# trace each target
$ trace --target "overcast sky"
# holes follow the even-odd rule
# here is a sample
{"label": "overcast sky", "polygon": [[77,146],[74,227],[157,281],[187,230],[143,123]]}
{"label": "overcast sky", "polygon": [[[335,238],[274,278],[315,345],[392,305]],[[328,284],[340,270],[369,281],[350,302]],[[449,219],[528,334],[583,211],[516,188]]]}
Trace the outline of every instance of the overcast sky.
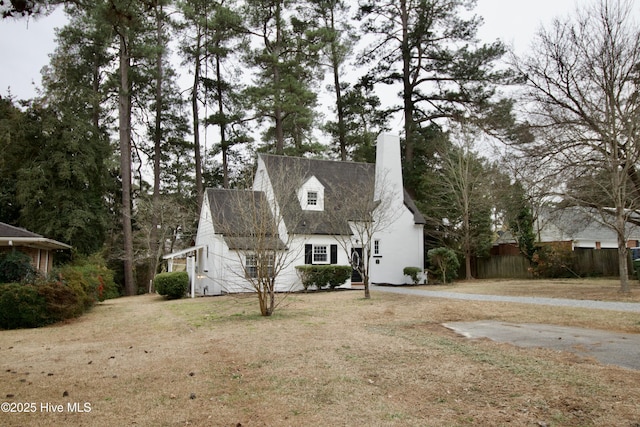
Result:
{"label": "overcast sky", "polygon": [[[54,29],[65,24],[64,13],[59,9],[50,16],[34,19],[17,21],[6,19],[0,21],[0,96],[7,96],[9,90],[16,99],[29,99],[36,95],[36,90],[41,84],[40,70],[48,63],[49,55],[55,50],[54,37]],[[517,52],[524,52],[529,45],[535,32],[542,24],[548,25],[554,17],[566,16],[575,9],[575,0],[539,0],[535,1],[523,0],[478,0],[476,13],[484,18],[484,24],[479,34],[482,39],[490,42],[499,38],[509,46],[513,46]]]}

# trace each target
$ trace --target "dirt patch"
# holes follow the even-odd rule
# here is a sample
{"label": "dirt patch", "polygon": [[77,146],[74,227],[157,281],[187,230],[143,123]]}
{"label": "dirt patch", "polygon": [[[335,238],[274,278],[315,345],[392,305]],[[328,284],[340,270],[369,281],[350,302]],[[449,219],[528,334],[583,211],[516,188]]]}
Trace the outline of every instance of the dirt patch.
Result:
{"label": "dirt patch", "polygon": [[[637,315],[612,312],[597,313],[580,309],[533,307],[524,305],[431,299],[374,292],[372,300],[364,300],[360,292],[288,295],[272,318],[260,318],[255,298],[230,296],[168,302],[154,296],[125,298],[101,304],[81,319],[64,325],[34,330],[0,331],[0,401],[37,404],[35,413],[0,413],[0,425],[66,425],[99,426],[109,425],[322,426],[357,425],[386,426],[464,425],[635,425],[640,422],[640,373],[548,349],[526,349],[487,340],[469,341],[442,327],[442,322],[494,319],[505,321],[584,324],[585,328],[604,323],[629,332],[640,332]],[[46,404],[63,405],[64,411],[53,413],[41,409]],[[91,412],[72,412],[76,404],[89,403]]]}

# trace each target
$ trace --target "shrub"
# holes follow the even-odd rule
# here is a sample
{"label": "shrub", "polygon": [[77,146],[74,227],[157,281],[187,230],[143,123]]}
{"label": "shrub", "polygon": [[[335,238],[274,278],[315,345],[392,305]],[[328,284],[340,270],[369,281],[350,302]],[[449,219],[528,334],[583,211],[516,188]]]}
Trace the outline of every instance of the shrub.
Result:
{"label": "shrub", "polygon": [[0,254],[0,283],[13,283],[22,282],[35,277],[36,271],[31,262],[31,258],[26,254],[16,250],[11,251]]}
{"label": "shrub", "polygon": [[37,287],[33,285],[25,285],[14,283],[0,285],[0,328],[7,329],[12,329],[30,327],[37,327],[48,323],[48,319],[46,313],[46,302],[44,297],[38,293]]}
{"label": "shrub", "polygon": [[457,274],[460,264],[455,252],[447,247],[440,247],[429,250],[427,254],[429,262],[431,267],[430,271],[435,275],[437,279],[443,283],[452,282],[457,276]]}
{"label": "shrub", "polygon": [[319,290],[328,286],[330,290],[333,289],[345,283],[352,273],[352,266],[336,265],[302,265],[295,267],[301,279],[304,289],[307,290],[312,287],[314,287]]}
{"label": "shrub", "polygon": [[58,281],[61,281],[74,290],[85,310],[93,306],[94,302],[118,297],[119,295],[117,286],[114,281],[114,272],[106,267],[103,261],[94,257],[94,258],[82,260],[70,265],[63,266],[55,271],[54,275]]}
{"label": "shrub", "polygon": [[418,267],[405,267],[403,270],[403,274],[410,277],[414,285],[417,285],[421,279],[420,274],[422,271],[422,269]]}
{"label": "shrub", "polygon": [[574,254],[570,246],[562,244],[556,244],[550,243],[537,248],[532,257],[530,270],[533,275],[537,277],[552,278],[564,278],[578,276],[573,272]]}
{"label": "shrub", "polygon": [[49,323],[53,323],[67,319],[77,317],[83,314],[86,309],[81,298],[73,289],[60,282],[48,281],[40,284],[36,285],[37,292],[45,300],[45,324]]}
{"label": "shrub", "polygon": [[189,278],[187,272],[171,272],[169,273],[159,273],[154,279],[154,286],[158,294],[162,295],[169,299],[178,299],[184,297],[189,287]]}
{"label": "shrub", "polygon": [[14,284],[0,285],[0,328],[6,328],[37,327],[71,318],[78,317],[93,306],[96,301],[117,296],[116,286],[113,280],[113,273],[98,262],[90,262],[86,260],[74,265],[67,265],[59,268],[47,278],[38,278],[27,284]]}

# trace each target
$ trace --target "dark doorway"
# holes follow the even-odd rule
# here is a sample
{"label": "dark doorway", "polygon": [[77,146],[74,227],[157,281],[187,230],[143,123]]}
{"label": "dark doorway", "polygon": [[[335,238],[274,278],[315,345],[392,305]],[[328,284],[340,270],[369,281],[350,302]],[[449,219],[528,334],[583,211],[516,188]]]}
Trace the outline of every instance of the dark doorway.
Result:
{"label": "dark doorway", "polygon": [[363,248],[351,248],[351,260],[352,270],[351,283],[362,283],[362,277],[360,273],[363,267]]}

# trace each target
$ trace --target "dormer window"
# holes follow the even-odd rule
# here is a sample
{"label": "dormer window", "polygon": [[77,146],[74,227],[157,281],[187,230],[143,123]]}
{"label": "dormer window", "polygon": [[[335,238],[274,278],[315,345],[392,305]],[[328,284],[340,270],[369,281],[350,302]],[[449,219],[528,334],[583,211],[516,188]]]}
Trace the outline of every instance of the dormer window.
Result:
{"label": "dormer window", "polygon": [[298,190],[298,198],[302,209],[309,211],[324,211],[324,187],[320,181],[314,176],[313,176],[304,182]]}
{"label": "dormer window", "polygon": [[316,191],[308,191],[307,194],[307,205],[310,206],[317,206],[318,204],[318,192]]}

